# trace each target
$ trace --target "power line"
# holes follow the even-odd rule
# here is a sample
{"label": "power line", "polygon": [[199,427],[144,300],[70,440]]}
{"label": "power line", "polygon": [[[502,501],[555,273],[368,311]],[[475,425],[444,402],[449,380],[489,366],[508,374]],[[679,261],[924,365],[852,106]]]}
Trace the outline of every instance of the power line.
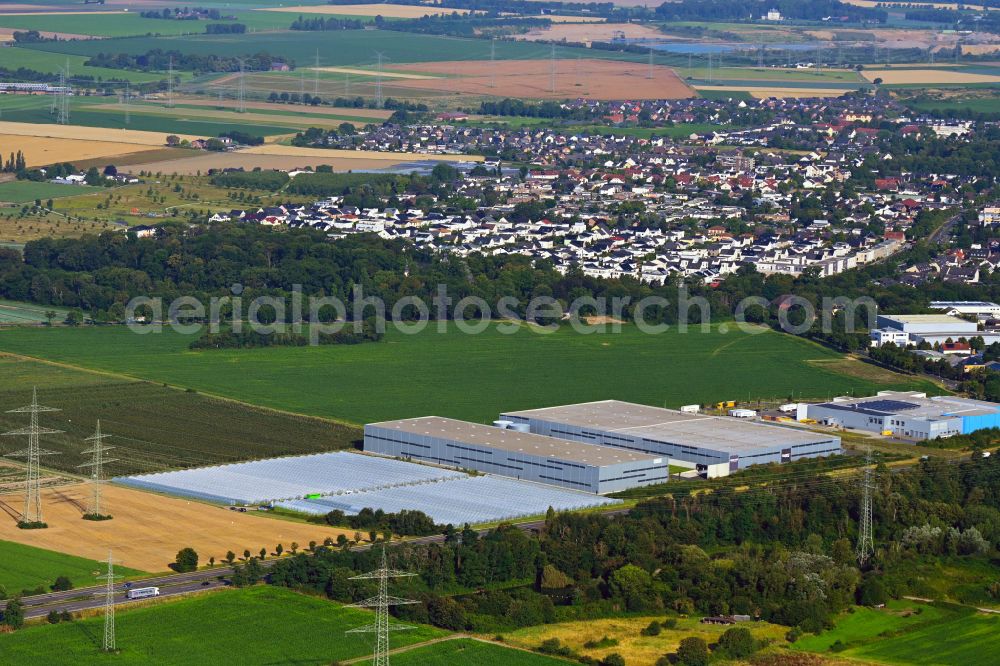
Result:
{"label": "power line", "polygon": [[319,66],[320,68],[319,50],[316,48],[315,57],[314,80],[314,87],[313,94],[318,96],[319,84]]}
{"label": "power line", "polygon": [[556,55],[555,44],[551,44],[550,63],[550,88],[553,95],[556,91]]}
{"label": "power line", "polygon": [[94,435],[85,439],[84,441],[93,442],[92,448],[80,452],[84,454],[92,454],[93,458],[90,462],[78,466],[82,468],[91,467],[92,496],[89,514],[93,516],[101,516],[101,486],[103,482],[103,464],[109,462],[114,462],[114,459],[105,459],[103,453],[116,448],[103,446],[103,440],[111,436],[101,432],[100,423],[98,419]]}
{"label": "power line", "polygon": [[37,388],[33,388],[31,405],[7,411],[10,413],[30,413],[30,422],[27,428],[2,433],[6,436],[27,436],[29,441],[28,448],[8,455],[27,458],[27,466],[25,486],[25,496],[24,509],[21,522],[27,524],[44,523],[41,506],[39,460],[40,455],[57,455],[57,452],[42,450],[39,445],[39,437],[43,434],[56,434],[62,431],[39,427],[38,422],[38,414],[42,412],[53,412],[61,410],[42,406],[37,403]]}
{"label": "power line", "polygon": [[114,574],[114,562],[112,553],[109,549],[107,564],[107,573],[95,577],[106,581],[104,612],[104,634],[102,648],[103,652],[116,652],[115,605],[114,595],[115,593],[115,580],[122,577]]}
{"label": "power line", "polygon": [[173,97],[173,91],[174,77],[172,61],[172,55],[169,59],[168,72],[168,91],[167,106],[171,108],[174,106]]}
{"label": "power line", "polygon": [[245,98],[246,94],[245,83],[245,76],[244,61],[239,58],[239,74],[238,87],[237,112],[241,113],[245,113],[246,109]]}
{"label": "power line", "polygon": [[383,543],[380,569],[353,577],[349,580],[378,580],[378,595],[348,606],[356,608],[375,608],[376,620],[374,624],[358,627],[347,631],[346,633],[376,633],[376,641],[371,666],[389,666],[389,632],[413,629],[410,625],[391,624],[389,620],[389,607],[394,606],[420,603],[418,601],[389,596],[388,591],[388,579],[393,578],[414,576],[417,574],[388,569],[386,551]]}
{"label": "power line", "polygon": [[490,74],[491,72],[490,89],[495,88],[496,80],[496,70],[495,55],[496,39],[495,37],[491,40],[490,59]]}

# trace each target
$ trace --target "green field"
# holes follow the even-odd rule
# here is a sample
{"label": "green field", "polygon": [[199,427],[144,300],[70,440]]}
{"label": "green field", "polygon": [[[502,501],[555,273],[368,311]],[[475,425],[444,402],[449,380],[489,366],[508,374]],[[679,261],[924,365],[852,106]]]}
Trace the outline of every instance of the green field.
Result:
{"label": "green field", "polygon": [[[9,595],[19,593],[23,590],[33,590],[38,587],[49,588],[56,577],[64,575],[70,578],[75,587],[91,586],[100,583],[94,576],[101,571],[101,563],[86,559],[56,552],[0,540],[0,588],[4,588]],[[124,567],[116,567],[117,573],[126,577],[140,576],[146,573]]]}
{"label": "green field", "polygon": [[566,661],[538,654],[472,639],[455,639],[414,648],[392,656],[391,663],[396,666],[551,666],[566,665]]}
{"label": "green field", "polygon": [[49,323],[48,313],[54,313],[53,323],[64,321],[69,309],[43,306],[33,304],[0,299],[0,324],[32,324]]}
{"label": "green field", "polygon": [[613,398],[661,406],[763,398],[826,398],[845,393],[868,394],[882,388],[937,390],[927,381],[895,375],[848,359],[803,339],[767,331],[757,334],[696,330],[647,335],[628,325],[619,333],[581,334],[567,328],[548,335],[523,326],[510,336],[497,331],[495,325],[478,335],[463,334],[452,328],[442,335],[432,326],[418,335],[406,335],[390,327],[385,339],[378,343],[236,350],[189,351],[190,338],[167,330],[160,334],[138,335],[123,327],[11,329],[0,331],[0,349],[192,388],[270,407],[360,423],[433,414],[482,422],[492,420],[501,411]]}
{"label": "green field", "polygon": [[[249,30],[286,30],[297,15],[280,12],[252,11],[233,13],[237,20],[203,21],[172,20],[144,18],[139,14],[145,7],[140,6],[130,12],[114,14],[102,14],[79,12],[71,14],[36,15],[0,15],[0,27],[22,30],[35,30],[104,37],[121,37],[145,35],[157,35],[172,36],[204,34],[208,24],[243,23]],[[223,14],[231,10],[223,9]]]}
{"label": "green field", "polygon": [[[0,202],[17,203],[32,202],[39,198],[43,203],[48,199],[86,194],[98,191],[103,188],[85,186],[67,185],[45,182],[19,181],[0,183]],[[0,151],[2,151],[2,145],[0,145]]]}
{"label": "green field", "polygon": [[916,625],[950,616],[948,612],[930,605],[902,600],[897,600],[889,602],[884,610],[861,607],[854,608],[854,612],[843,615],[838,621],[835,628],[817,635],[808,635],[798,640],[794,645],[795,649],[813,652],[827,652],[833,644],[839,641],[843,644],[849,644],[876,639],[883,633],[909,629]]}
{"label": "green field", "polygon": [[320,420],[272,412],[145,382],[139,382],[0,355],[0,376],[5,380],[0,389],[0,433],[27,425],[23,415],[5,413],[9,410],[30,403],[32,385],[38,388],[40,403],[62,410],[42,416],[45,425],[65,432],[45,437],[44,448],[63,453],[46,459],[46,466],[78,474],[77,465],[87,462],[79,452],[85,448],[83,439],[93,433],[96,420],[100,418],[103,431],[112,435],[106,442],[116,448],[115,462],[107,463],[109,475],[121,475],[302,453],[312,453],[350,447],[360,436],[358,429]]}
{"label": "green field", "polygon": [[[65,624],[30,627],[8,635],[0,635],[0,650],[4,663],[37,663],[49,665],[122,664],[258,664],[298,666],[327,664],[339,660],[361,657],[370,652],[373,638],[364,634],[344,634],[347,629],[371,623],[374,617],[369,612],[347,608],[319,598],[302,595],[282,588],[264,586],[237,590],[227,590],[127,611],[119,611],[116,620],[118,654],[110,657],[99,650],[103,620],[97,617]],[[419,626],[415,630],[393,633],[391,647],[423,642],[445,634],[441,630]]]}
{"label": "green field", "polygon": [[[288,58],[303,66],[312,65],[318,48],[322,65],[369,65],[375,63],[376,51],[382,51],[390,67],[397,64],[446,60],[473,60],[490,58],[490,41],[380,30],[351,30],[332,32],[278,32],[249,35],[219,35],[190,37],[128,38],[107,42],[101,40],[46,42],[23,47],[31,50],[87,56],[109,51],[141,54],[155,48],[205,55],[224,53],[234,55],[251,54],[264,50],[272,55]],[[497,41],[496,59],[549,59],[550,46],[525,42]],[[646,61],[646,55],[596,51],[581,48],[559,47],[556,57],[594,57]],[[290,14],[289,22],[296,16]]]}
{"label": "green field", "polygon": [[[81,97],[72,99],[70,118],[73,125],[115,129],[124,128],[147,131],[205,136],[216,136],[223,132],[232,130],[237,125],[243,131],[260,136],[267,136],[279,134],[293,134],[306,123],[290,122],[289,126],[272,122],[258,124],[253,121],[254,114],[249,113],[237,121],[202,116],[200,111],[210,111],[211,107],[190,110],[186,113],[176,113],[168,110],[158,111],[154,108],[130,108],[129,124],[125,124],[125,106],[116,106],[116,97]],[[5,121],[46,124],[56,123],[57,119],[51,112],[51,98],[46,96],[0,96],[0,119]],[[109,105],[113,108],[93,108],[97,106],[104,107]]]}
{"label": "green field", "polygon": [[[948,666],[959,664],[996,664],[995,657],[1000,651],[1000,616],[976,613],[973,608],[939,604],[932,605],[903,601],[889,602],[886,609],[855,609],[854,613],[841,616],[834,629],[801,639],[794,644],[794,649],[830,654],[877,663],[909,665]],[[835,650],[830,649],[839,640]]]}
{"label": "green field", "polygon": [[[68,64],[71,77],[85,76],[92,77],[98,82],[107,79],[127,79],[135,83],[158,81],[165,77],[161,74],[88,66],[83,64],[90,57],[18,47],[5,47],[0,50],[0,66],[13,70],[24,68],[42,72],[56,73]],[[81,85],[94,85],[89,81],[84,81]],[[183,78],[187,77],[185,73],[178,73]],[[70,42],[59,42],[63,44]]]}

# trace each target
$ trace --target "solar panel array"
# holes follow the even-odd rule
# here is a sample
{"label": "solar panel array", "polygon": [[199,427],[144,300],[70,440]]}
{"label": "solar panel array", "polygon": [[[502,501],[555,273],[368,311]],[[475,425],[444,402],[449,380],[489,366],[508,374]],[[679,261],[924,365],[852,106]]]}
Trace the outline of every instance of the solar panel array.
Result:
{"label": "solar panel array", "polygon": [[396,460],[369,456],[348,452],[333,452],[313,455],[279,458],[178,471],[116,478],[114,482],[133,487],[228,504],[250,504],[301,498],[310,494],[336,495],[346,493],[428,483],[445,479],[467,477],[462,473]]}
{"label": "solar panel array", "polygon": [[551,507],[557,511],[572,510],[620,503],[620,501],[583,492],[506,478],[486,475],[482,476],[446,479],[438,482],[373,490],[316,499],[277,502],[276,506],[310,514],[325,514],[333,510],[340,510],[349,515],[357,514],[363,508],[380,509],[388,513],[397,513],[404,509],[421,511],[429,516],[438,524],[476,524],[543,514]]}

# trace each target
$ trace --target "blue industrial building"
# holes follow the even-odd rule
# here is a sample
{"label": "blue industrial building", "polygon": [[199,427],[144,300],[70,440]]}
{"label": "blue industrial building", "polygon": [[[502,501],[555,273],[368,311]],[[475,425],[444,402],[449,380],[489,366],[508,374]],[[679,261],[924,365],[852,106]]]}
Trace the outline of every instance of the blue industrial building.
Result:
{"label": "blue industrial building", "polygon": [[878,432],[898,438],[917,441],[949,437],[989,428],[1000,428],[1000,404],[952,396],[927,397],[925,393],[883,391],[874,396],[862,398],[839,398],[827,403],[800,405],[798,416],[833,426]]}

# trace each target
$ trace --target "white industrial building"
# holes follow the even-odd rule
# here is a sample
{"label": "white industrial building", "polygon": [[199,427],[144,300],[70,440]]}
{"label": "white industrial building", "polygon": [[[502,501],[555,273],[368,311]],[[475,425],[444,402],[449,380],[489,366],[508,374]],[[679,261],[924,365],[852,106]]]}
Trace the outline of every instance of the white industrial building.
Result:
{"label": "white industrial building", "polygon": [[956,316],[958,315],[975,316],[980,320],[993,319],[1000,319],[1000,305],[992,302],[982,301],[931,301],[929,308],[942,311],[944,314]]}
{"label": "white industrial building", "polygon": [[961,337],[967,340],[977,336],[982,336],[986,344],[1000,342],[1000,333],[980,331],[977,323],[948,314],[921,314],[917,315],[877,315],[876,328],[870,331],[871,347],[878,347],[892,342],[898,346],[915,345],[925,342],[931,345],[942,344],[949,340],[958,341]]}

